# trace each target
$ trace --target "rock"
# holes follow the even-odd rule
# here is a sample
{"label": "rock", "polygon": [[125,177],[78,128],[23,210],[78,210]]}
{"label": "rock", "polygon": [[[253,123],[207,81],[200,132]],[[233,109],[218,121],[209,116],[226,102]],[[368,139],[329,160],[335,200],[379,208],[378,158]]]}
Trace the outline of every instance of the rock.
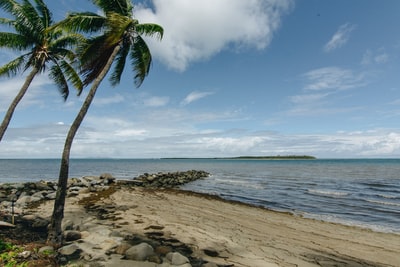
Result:
{"label": "rock", "polygon": [[64,232],[64,235],[65,241],[73,241],[78,240],[82,238],[81,233],[78,231],[72,230],[68,230]]}
{"label": "rock", "polygon": [[0,228],[14,228],[15,226],[16,225],[7,222],[1,221],[0,222]]}
{"label": "rock", "polygon": [[161,255],[164,256],[169,253],[173,251],[172,250],[170,247],[166,246],[157,246],[155,249],[155,251],[156,253]]}
{"label": "rock", "polygon": [[16,204],[21,206],[25,206],[30,203],[38,201],[40,201],[42,198],[30,196],[24,195],[26,196],[19,197],[19,198],[16,202]]}
{"label": "rock", "polygon": [[22,216],[21,219],[25,225],[26,225],[31,228],[38,230],[36,231],[46,230],[48,225],[50,222],[50,220],[35,215],[29,214]]}
{"label": "rock", "polygon": [[171,263],[173,265],[182,265],[188,263],[189,263],[189,259],[181,254],[177,252],[171,252],[167,254],[166,257]]}
{"label": "rock", "polygon": [[117,254],[124,255],[127,250],[132,246],[127,243],[122,243],[115,248],[115,253]]}
{"label": "rock", "polygon": [[18,256],[19,258],[26,259],[30,257],[31,255],[31,251],[24,251],[18,254]]}
{"label": "rock", "polygon": [[108,173],[104,173],[102,174],[101,174],[99,178],[102,180],[105,180],[105,184],[109,184],[113,183],[116,179],[117,178],[114,178],[112,174]]}
{"label": "rock", "polygon": [[209,262],[204,264],[200,267],[218,267],[218,265],[217,264],[212,262]]}
{"label": "rock", "polygon": [[80,253],[83,251],[75,244],[69,244],[71,245],[64,246],[57,250],[60,255],[60,260],[65,261],[75,260],[80,258]]}
{"label": "rock", "polygon": [[53,193],[48,193],[45,197],[46,199],[53,200],[56,198],[56,192],[51,192]]}
{"label": "rock", "polygon": [[42,230],[47,230],[47,226],[49,225],[50,221],[47,219],[40,217],[38,217],[34,220],[33,221],[31,225],[32,228],[39,230],[44,229]]}
{"label": "rock", "polygon": [[146,243],[141,243],[128,249],[125,253],[125,258],[131,260],[144,261],[150,256],[154,254],[154,250],[153,247]]}
{"label": "rock", "polygon": [[134,181],[138,181],[134,185],[153,188],[171,188],[188,183],[195,180],[203,178],[209,176],[209,173],[202,171],[191,170],[184,172],[172,172],[152,174],[145,173],[137,177],[136,177]]}
{"label": "rock", "polygon": [[62,230],[64,231],[69,230],[73,230],[74,224],[71,220],[66,220],[62,221]]}
{"label": "rock", "polygon": [[218,257],[219,255],[219,254],[215,249],[211,248],[207,248],[203,249],[204,253],[209,256],[212,257]]}

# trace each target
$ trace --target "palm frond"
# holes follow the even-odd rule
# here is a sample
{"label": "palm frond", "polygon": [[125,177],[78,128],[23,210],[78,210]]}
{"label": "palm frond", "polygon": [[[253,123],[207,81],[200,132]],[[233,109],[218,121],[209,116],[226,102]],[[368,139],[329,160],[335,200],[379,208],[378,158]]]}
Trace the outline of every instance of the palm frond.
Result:
{"label": "palm frond", "polygon": [[105,41],[107,36],[102,35],[88,40],[87,45],[81,47],[78,53],[80,56],[82,67],[81,73],[83,76],[84,80],[83,82],[85,86],[91,83],[99,74],[103,69],[117,44],[110,44]]}
{"label": "palm frond", "polygon": [[14,20],[6,18],[0,18],[0,24],[9,26],[13,26],[15,22]]}
{"label": "palm frond", "polygon": [[54,81],[60,92],[65,102],[69,94],[69,89],[67,81],[65,78],[61,69],[60,66],[56,65],[53,65],[50,69],[49,73],[49,77]]}
{"label": "palm frond", "polygon": [[84,32],[91,33],[96,32],[103,28],[106,23],[106,18],[92,12],[88,12],[76,13],[76,12],[68,15],[64,20],[57,23],[53,25],[50,29],[55,28],[61,28],[73,32]]}
{"label": "palm frond", "polygon": [[0,47],[3,47],[8,48],[14,50],[24,50],[28,48],[32,45],[29,39],[28,39],[24,36],[16,33],[0,32]]}
{"label": "palm frond", "polygon": [[48,44],[48,49],[51,50],[61,48],[68,48],[66,47],[72,48],[76,45],[83,45],[86,43],[86,39],[83,35],[79,34],[72,33],[68,33],[61,36],[61,37],[54,40]]}
{"label": "palm frond", "polygon": [[36,4],[36,8],[39,12],[40,16],[42,20],[42,23],[46,29],[48,27],[52,24],[53,24],[52,15],[47,6],[43,1],[44,0],[34,0]]}
{"label": "palm frond", "polygon": [[27,55],[23,55],[11,61],[0,67],[0,76],[14,77],[15,76],[23,69],[25,68],[27,57]]}
{"label": "palm frond", "polygon": [[102,9],[104,13],[113,12],[118,13],[122,15],[131,17],[132,15],[133,6],[131,2],[131,0],[92,0],[93,3]]}
{"label": "palm frond", "polygon": [[132,62],[133,71],[135,72],[134,82],[135,82],[136,87],[140,87],[149,72],[152,60],[151,54],[149,49],[146,43],[141,36],[137,36],[135,39],[134,43],[131,47],[131,51],[130,55]]}
{"label": "palm frond", "polygon": [[64,77],[66,77],[67,81],[73,85],[76,89],[78,91],[78,95],[80,95],[83,89],[83,83],[80,78],[76,70],[77,68],[74,66],[69,62],[65,60],[59,60],[59,65],[63,73]]}
{"label": "palm frond", "polygon": [[1,8],[9,13],[13,14],[13,13],[17,6],[19,6],[19,5],[16,1],[12,0],[0,0],[0,8]]}
{"label": "palm frond", "polygon": [[21,10],[20,8],[19,14],[16,18],[16,22],[18,23],[15,27],[20,27],[22,31],[22,29],[30,31],[32,33],[29,35],[37,37],[41,35],[42,34],[37,34],[44,32],[47,23],[45,24],[44,25],[42,19],[35,8],[31,3],[29,0],[23,0],[23,5],[21,5]]}
{"label": "palm frond", "polygon": [[113,71],[109,79],[111,83],[112,86],[115,86],[119,84],[125,65],[127,56],[128,56],[130,49],[129,45],[123,45],[120,50],[115,61],[115,66]]}
{"label": "palm frond", "polygon": [[155,34],[156,36],[160,40],[162,39],[164,31],[162,27],[159,25],[150,23],[147,23],[143,24],[137,24],[135,27],[136,32],[140,35],[143,35],[153,37]]}

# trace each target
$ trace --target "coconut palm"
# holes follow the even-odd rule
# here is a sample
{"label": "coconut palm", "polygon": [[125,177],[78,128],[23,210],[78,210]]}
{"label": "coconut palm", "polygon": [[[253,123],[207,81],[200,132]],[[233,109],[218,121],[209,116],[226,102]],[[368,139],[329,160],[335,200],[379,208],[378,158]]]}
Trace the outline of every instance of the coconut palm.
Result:
{"label": "coconut palm", "polygon": [[35,6],[29,0],[24,0],[20,3],[14,0],[0,0],[0,7],[9,14],[11,18],[0,18],[0,25],[10,26],[11,32],[0,32],[0,47],[1,47],[24,53],[1,67],[0,68],[0,76],[12,77],[20,73],[30,69],[30,73],[27,76],[19,92],[12,102],[7,111],[0,127],[0,142],[9,124],[16,107],[25,94],[35,76],[43,72],[49,67],[49,77],[54,81],[65,100],[69,95],[69,82],[77,89],[79,94],[83,88],[83,84],[78,74],[73,66],[75,55],[71,49],[72,45],[82,42],[84,39],[81,35],[74,33],[65,34],[61,29],[49,28],[53,23],[52,16],[45,3],[41,0],[34,0]]}
{"label": "coconut palm", "polygon": [[58,187],[51,221],[49,230],[48,243],[55,244],[61,244],[63,240],[61,224],[64,213],[65,200],[69,169],[69,162],[71,146],[76,133],[86,114],[100,84],[111,68],[114,62],[115,66],[110,76],[110,81],[113,86],[118,85],[128,56],[135,75],[134,80],[135,84],[138,88],[142,83],[149,72],[152,60],[150,51],[142,36],[155,36],[161,39],[163,34],[163,30],[161,26],[154,24],[140,24],[139,21],[133,18],[133,5],[130,0],[91,0],[97,7],[103,11],[103,16],[93,12],[75,13],[70,14],[59,26],[74,32],[83,32],[90,33],[101,32],[98,36],[90,38],[86,44],[78,50],[81,61],[81,73],[84,79],[84,85],[91,84],[91,88],[80,110],[72,124],[66,138],[62,156],[58,183]]}

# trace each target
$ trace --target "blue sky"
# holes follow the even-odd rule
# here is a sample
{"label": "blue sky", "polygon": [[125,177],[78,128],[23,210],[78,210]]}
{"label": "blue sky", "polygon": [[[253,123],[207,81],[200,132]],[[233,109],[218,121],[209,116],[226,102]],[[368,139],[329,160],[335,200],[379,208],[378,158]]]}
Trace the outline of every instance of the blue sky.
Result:
{"label": "blue sky", "polygon": [[[128,67],[119,86],[112,88],[108,81],[104,81],[75,139],[71,153],[72,157],[153,158],[166,157],[218,157],[248,155],[274,155],[305,154],[325,158],[371,158],[400,156],[400,15],[400,0],[338,0],[332,1],[310,0],[148,0],[136,2],[135,15],[141,22],[154,22],[164,26],[165,34],[162,41],[148,40],[154,60],[150,74],[139,89],[134,88],[132,71]],[[72,92],[65,103],[54,86],[44,75],[36,78],[28,93],[18,107],[0,147],[0,158],[59,158],[67,131],[82,103],[85,93],[78,97]],[[68,11],[97,11],[88,1],[64,0],[60,1],[47,1],[56,20],[62,19]],[[0,118],[19,89],[25,77],[25,73],[13,79],[0,78]],[[17,56],[13,51],[0,50],[0,65]]]}

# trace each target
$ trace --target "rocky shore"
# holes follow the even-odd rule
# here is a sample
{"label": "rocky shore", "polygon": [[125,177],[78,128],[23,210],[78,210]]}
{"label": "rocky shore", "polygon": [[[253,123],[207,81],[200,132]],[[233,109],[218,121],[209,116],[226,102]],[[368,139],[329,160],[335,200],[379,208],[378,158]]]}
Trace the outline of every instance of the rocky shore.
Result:
{"label": "rocky shore", "polygon": [[[56,262],[69,267],[83,266],[88,267],[134,266],[149,267],[222,267],[233,266],[237,267],[322,266],[399,266],[400,235],[396,233],[382,233],[360,228],[314,220],[236,202],[223,200],[218,197],[190,192],[177,189],[180,184],[197,179],[205,178],[209,174],[199,171],[188,172],[145,174],[130,180],[117,180],[110,174],[103,174],[98,177],[86,177],[69,179],[63,228],[66,242],[61,248],[46,247],[44,243],[34,249],[26,249],[18,255],[22,260],[31,261],[43,259],[43,255],[50,255],[55,261],[42,261],[34,266],[57,266]],[[45,240],[47,227],[53,207],[56,183],[41,181],[36,183],[14,184],[4,184],[0,186],[0,199],[1,203],[0,216],[0,238],[20,238],[29,229],[28,240]],[[11,224],[12,220],[12,209],[14,209],[15,226]]]}
{"label": "rocky shore", "polygon": [[[36,253],[53,254],[57,262],[62,265],[77,264],[84,266],[115,266],[184,267],[197,266],[212,267],[217,265],[202,259],[190,256],[193,252],[191,248],[178,240],[167,235],[162,230],[162,226],[152,225],[148,226],[143,234],[138,234],[121,230],[125,222],[121,223],[117,213],[128,207],[105,204],[101,201],[122,188],[141,187],[150,189],[175,188],[186,183],[209,176],[208,172],[202,171],[190,170],[183,172],[174,172],[150,174],[146,173],[130,180],[117,180],[110,174],[105,173],[97,177],[96,176],[69,179],[67,198],[76,200],[78,205],[83,207],[89,216],[85,216],[78,222],[76,217],[72,219],[64,218],[63,227],[65,245],[58,249],[48,246],[40,247]],[[0,185],[0,197],[1,217],[0,230],[16,228],[27,228],[33,232],[45,237],[51,217],[41,215],[36,209],[41,204],[55,199],[57,186],[55,182],[43,181],[24,183],[9,183]],[[20,256],[26,260],[37,255],[33,255],[31,251],[23,251]],[[204,253],[212,255],[219,255],[212,249],[206,249]],[[102,236],[104,240],[93,240],[93,235]]]}

